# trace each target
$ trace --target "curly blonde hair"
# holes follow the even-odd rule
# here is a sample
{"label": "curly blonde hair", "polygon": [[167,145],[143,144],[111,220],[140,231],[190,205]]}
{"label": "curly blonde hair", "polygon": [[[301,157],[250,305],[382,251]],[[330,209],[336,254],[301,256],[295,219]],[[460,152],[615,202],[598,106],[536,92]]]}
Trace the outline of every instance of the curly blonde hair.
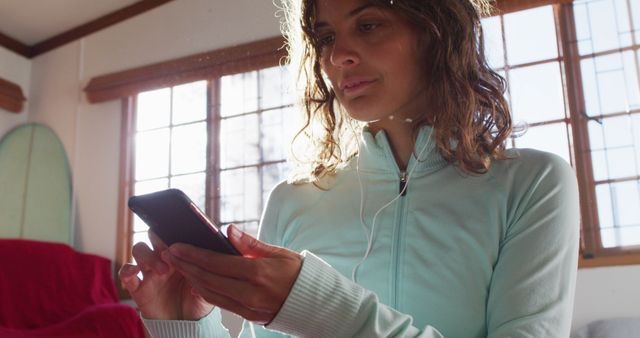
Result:
{"label": "curly blonde hair", "polygon": [[[425,45],[423,58],[426,67],[425,79],[429,84],[429,100],[434,114],[433,119],[426,115],[414,122],[414,137],[422,126],[429,124],[433,125],[437,149],[449,163],[453,163],[466,173],[479,174],[487,172],[493,159],[505,159],[505,144],[512,131],[512,123],[508,105],[504,97],[506,85],[504,79],[490,68],[485,57],[483,32],[480,20],[483,15],[488,15],[493,8],[488,0],[369,0],[377,6],[398,13],[423,34]],[[297,151],[293,151],[293,161],[296,165],[298,174],[294,176],[294,181],[302,179],[313,182],[326,175],[332,175],[352,157],[357,154],[353,129],[359,123],[344,113],[336,99],[335,92],[328,86],[320,65],[320,51],[314,29],[316,17],[315,0],[284,0],[285,19],[282,27],[287,43],[290,64],[296,67],[296,81],[300,90],[298,103],[305,115],[304,125],[292,142],[307,141],[304,151],[307,157],[300,157]]]}

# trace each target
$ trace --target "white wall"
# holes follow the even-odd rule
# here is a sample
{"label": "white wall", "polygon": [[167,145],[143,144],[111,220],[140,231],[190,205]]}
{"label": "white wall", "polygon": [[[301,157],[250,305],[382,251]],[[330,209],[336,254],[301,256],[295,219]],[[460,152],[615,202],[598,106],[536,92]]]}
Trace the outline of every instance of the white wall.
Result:
{"label": "white wall", "polygon": [[[120,101],[88,105],[81,89],[95,76],[275,36],[279,33],[279,23],[274,17],[275,8],[269,0],[178,0],[40,56],[33,60],[33,64],[10,55],[0,48],[0,75],[27,88],[31,82],[29,120],[48,124],[59,134],[66,148],[72,166],[77,209],[76,228],[76,247],[82,251],[94,253],[113,259],[115,255],[116,221],[119,177]],[[573,327],[578,327],[593,319],[620,316],[640,316],[640,273],[640,266],[580,270],[579,274]],[[14,116],[0,111],[0,134],[6,121],[24,120],[28,114]]]}
{"label": "white wall", "polygon": [[574,311],[573,327],[578,328],[594,320],[621,317],[635,317],[640,318],[640,266],[627,266],[600,268],[581,269],[578,273]]}
{"label": "white wall", "polygon": [[29,108],[29,94],[31,67],[31,61],[5,48],[0,46],[0,78],[16,84],[20,86],[25,97],[27,97],[27,102],[24,106],[23,111],[18,114],[0,109],[0,139],[8,131],[18,125],[27,121]]}

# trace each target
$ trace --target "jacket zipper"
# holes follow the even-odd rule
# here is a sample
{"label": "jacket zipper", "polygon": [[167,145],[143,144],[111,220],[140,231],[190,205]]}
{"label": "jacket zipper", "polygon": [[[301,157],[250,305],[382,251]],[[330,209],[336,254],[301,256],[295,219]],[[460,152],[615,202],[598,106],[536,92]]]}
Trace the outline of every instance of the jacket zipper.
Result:
{"label": "jacket zipper", "polygon": [[[395,240],[393,248],[393,274],[391,277],[391,302],[393,307],[397,309],[398,303],[397,305],[398,291],[399,289],[398,284],[400,268],[399,266],[400,262],[400,251],[401,239],[403,231],[403,220],[405,199],[401,197],[398,201],[397,208],[394,236]],[[403,192],[401,196],[405,196],[407,189],[405,189],[407,180],[407,173],[403,170],[400,175],[399,192]],[[401,191],[405,188],[404,192]]]}
{"label": "jacket zipper", "polygon": [[408,189],[404,188],[406,187],[407,179],[407,173],[406,171],[402,171],[400,176],[399,189],[399,193],[401,193],[401,196],[405,196]]}

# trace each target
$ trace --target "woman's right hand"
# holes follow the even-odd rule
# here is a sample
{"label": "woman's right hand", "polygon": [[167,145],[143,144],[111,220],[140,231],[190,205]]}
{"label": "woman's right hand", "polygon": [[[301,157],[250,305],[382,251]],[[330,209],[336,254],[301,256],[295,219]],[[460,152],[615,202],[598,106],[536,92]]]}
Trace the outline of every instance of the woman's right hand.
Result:
{"label": "woman's right hand", "polygon": [[[162,258],[162,253],[169,248],[151,231],[148,232],[153,248],[149,248],[146,243],[140,242],[135,244],[132,250],[133,255],[138,265],[128,263],[122,266],[119,272],[119,276],[123,287],[127,289],[140,310],[142,316],[146,319],[177,320],[197,320],[205,316],[212,310],[213,306],[209,304],[193,290],[182,275],[176,271],[169,261]],[[142,270],[143,280],[136,275]]]}

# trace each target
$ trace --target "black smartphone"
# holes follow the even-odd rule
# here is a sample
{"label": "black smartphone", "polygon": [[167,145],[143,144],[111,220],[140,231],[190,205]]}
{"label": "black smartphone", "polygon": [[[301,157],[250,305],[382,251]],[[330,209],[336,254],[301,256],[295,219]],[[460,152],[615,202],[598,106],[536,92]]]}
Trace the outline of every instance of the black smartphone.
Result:
{"label": "black smartphone", "polygon": [[241,255],[231,244],[226,236],[221,232],[219,227],[210,220],[206,216],[189,198],[185,193],[177,189],[169,189],[152,193],[130,197],[128,201],[129,208],[143,220],[155,234],[169,246],[175,243],[186,243],[198,247],[226,254]]}

